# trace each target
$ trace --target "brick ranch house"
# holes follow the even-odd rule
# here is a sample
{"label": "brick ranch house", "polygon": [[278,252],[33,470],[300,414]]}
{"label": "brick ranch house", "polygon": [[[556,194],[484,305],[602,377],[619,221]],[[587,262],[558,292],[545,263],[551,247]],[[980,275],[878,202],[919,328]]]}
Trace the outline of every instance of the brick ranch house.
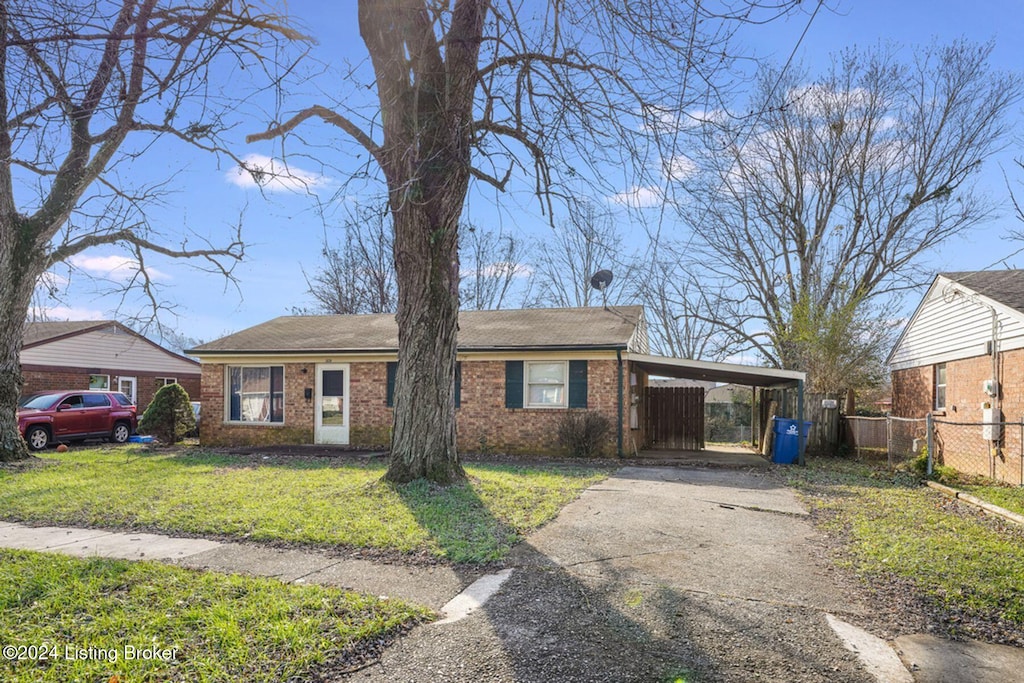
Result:
{"label": "brick ranch house", "polygon": [[[650,374],[707,378],[708,368],[738,367],[650,356],[642,306],[587,308],[463,311],[459,317],[456,413],[459,449],[468,452],[557,453],[556,426],[567,411],[588,410],[603,414],[614,425],[604,453],[632,452],[651,445],[643,398]],[[202,441],[208,445],[254,445],[331,443],[362,447],[387,447],[393,422],[393,392],[397,353],[397,327],[393,314],[371,315],[280,317],[190,350],[202,362]],[[793,382],[799,373],[776,372],[767,382]]]}
{"label": "brick ranch house", "polygon": [[[909,321],[888,359],[892,375],[892,416],[919,418],[931,413],[936,422],[937,451],[943,447],[983,453],[986,461],[990,446],[997,460],[977,468],[975,473],[991,475],[994,468],[1020,469],[1020,429],[1005,429],[995,443],[984,439],[980,424],[1005,420],[1018,421],[1024,417],[1024,270],[953,272],[938,274]],[[947,425],[952,422],[971,424],[967,425]],[[966,470],[958,461],[958,469]]]}
{"label": "brick ranch house", "polygon": [[201,372],[198,362],[167,350],[116,321],[47,321],[26,323],[23,347],[20,359],[23,381],[22,396],[53,390],[97,389],[119,391],[128,396],[143,410],[148,406],[157,390],[168,383],[180,383],[194,400],[199,397]]}

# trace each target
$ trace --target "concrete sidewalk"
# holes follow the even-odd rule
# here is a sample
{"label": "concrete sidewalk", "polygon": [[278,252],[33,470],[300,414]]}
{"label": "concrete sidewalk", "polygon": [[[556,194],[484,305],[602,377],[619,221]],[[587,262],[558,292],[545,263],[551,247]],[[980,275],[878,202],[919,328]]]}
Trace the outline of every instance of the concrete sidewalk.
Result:
{"label": "concrete sidewalk", "polygon": [[148,533],[130,533],[63,527],[34,527],[16,523],[0,522],[0,547],[59,553],[80,557],[101,557],[134,560],[160,561],[194,569],[272,577],[287,582],[328,585],[370,594],[392,597],[440,610],[480,574],[469,571],[458,572],[448,567],[423,567],[386,564],[357,559],[340,558],[314,550],[286,550],[250,544],[221,542],[194,538],[180,538]]}

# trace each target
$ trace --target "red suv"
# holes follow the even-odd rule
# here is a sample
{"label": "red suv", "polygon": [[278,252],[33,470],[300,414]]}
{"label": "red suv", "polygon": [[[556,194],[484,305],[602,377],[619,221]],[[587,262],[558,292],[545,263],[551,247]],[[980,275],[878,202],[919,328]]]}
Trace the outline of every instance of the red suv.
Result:
{"label": "red suv", "polygon": [[19,430],[31,450],[40,450],[46,447],[49,443],[89,438],[107,438],[117,443],[125,443],[137,427],[137,408],[126,395],[118,392],[96,391],[63,391],[34,394],[22,400],[17,413]]}

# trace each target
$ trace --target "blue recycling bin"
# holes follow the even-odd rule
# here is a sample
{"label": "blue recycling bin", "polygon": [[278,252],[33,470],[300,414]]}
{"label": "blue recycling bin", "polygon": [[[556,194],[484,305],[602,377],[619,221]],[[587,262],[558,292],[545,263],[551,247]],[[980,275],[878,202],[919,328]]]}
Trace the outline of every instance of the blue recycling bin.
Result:
{"label": "blue recycling bin", "polygon": [[[775,417],[773,426],[774,440],[772,452],[772,462],[783,464],[797,463],[799,456],[799,446],[798,421],[794,419],[788,419]],[[803,422],[805,443],[811,427],[814,422]]]}

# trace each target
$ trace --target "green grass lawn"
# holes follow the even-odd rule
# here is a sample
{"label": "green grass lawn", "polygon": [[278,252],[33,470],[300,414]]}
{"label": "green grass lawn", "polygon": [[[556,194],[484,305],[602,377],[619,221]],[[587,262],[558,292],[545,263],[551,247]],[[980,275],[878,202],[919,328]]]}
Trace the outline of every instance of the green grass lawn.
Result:
{"label": "green grass lawn", "polygon": [[1024,516],[1024,487],[1015,487],[999,485],[963,484],[956,483],[955,488],[969,493],[979,498],[1010,511]]}
{"label": "green grass lawn", "polygon": [[223,536],[265,542],[281,541],[317,546],[342,546],[383,549],[409,553],[424,552],[456,562],[482,562],[500,559],[526,534],[553,518],[561,508],[607,473],[595,469],[484,465],[469,465],[470,484],[439,489],[421,481],[398,487],[381,481],[385,465],[298,459],[254,464],[249,459],[199,452],[154,452],[138,447],[76,449],[65,454],[45,453],[58,464],[15,472],[0,470],[0,514],[6,520],[116,528],[147,528],[163,532]]}
{"label": "green grass lawn", "polygon": [[988,619],[1002,619],[1024,625],[1024,531],[979,514],[954,514],[948,507],[954,503],[940,493],[921,485],[916,477],[906,474],[896,474],[841,459],[810,459],[807,468],[786,468],[788,483],[802,492],[810,506],[826,513],[826,528],[848,536],[851,566],[867,578],[889,573],[912,582],[922,593],[950,610],[965,610]]}
{"label": "green grass lawn", "polygon": [[353,664],[351,657],[364,644],[388,636],[404,626],[429,617],[429,612],[400,603],[323,587],[290,585],[269,579],[196,572],[153,563],[77,558],[22,551],[0,550],[0,644],[4,647],[0,665],[0,679],[12,682],[127,681],[284,681],[320,670],[335,670]]}

